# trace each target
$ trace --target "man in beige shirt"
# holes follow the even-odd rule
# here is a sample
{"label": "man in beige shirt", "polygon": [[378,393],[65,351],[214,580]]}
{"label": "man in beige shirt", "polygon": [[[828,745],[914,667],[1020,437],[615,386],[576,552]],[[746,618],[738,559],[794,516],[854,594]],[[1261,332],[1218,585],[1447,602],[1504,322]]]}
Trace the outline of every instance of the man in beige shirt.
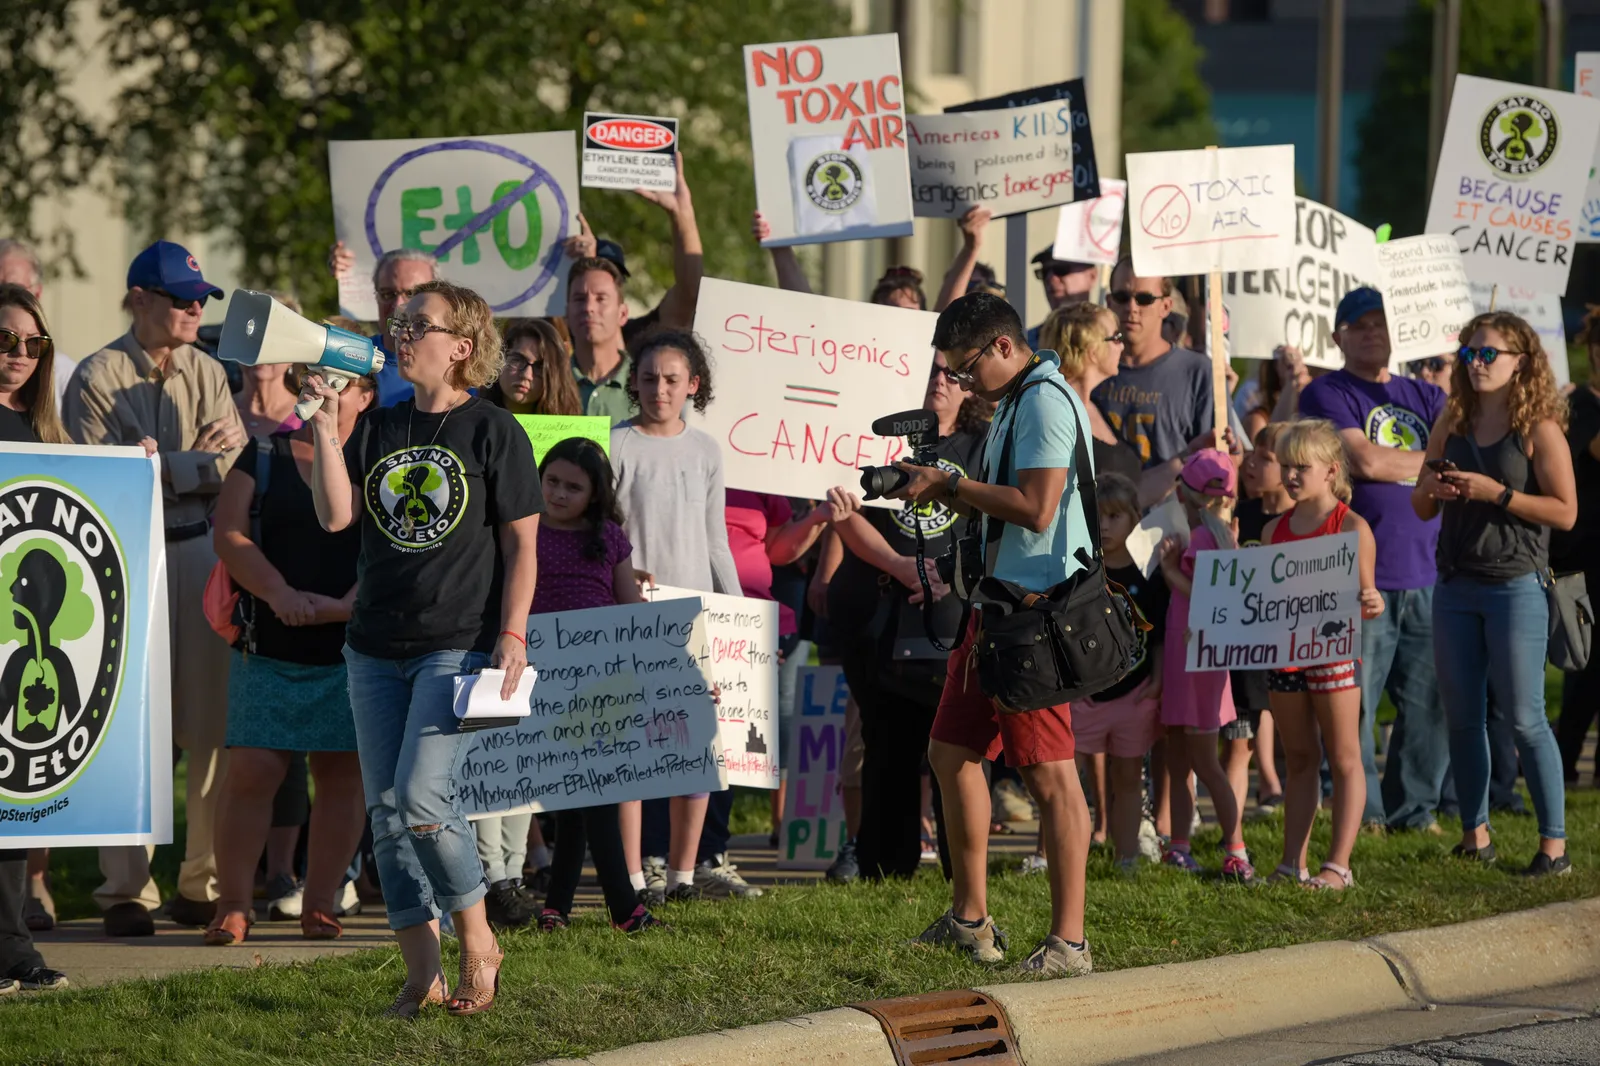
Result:
{"label": "man in beige shirt", "polygon": [[[180,925],[205,926],[213,917],[217,895],[212,831],[224,771],[229,648],[209,626],[202,611],[202,591],[216,561],[208,523],[223,480],[247,440],[221,365],[195,346],[204,301],[223,292],[203,279],[197,261],[181,246],[161,240],[140,253],[129,268],[127,305],[133,320],[128,333],[82,361],[66,393],[62,417],[73,439],[87,445],[139,445],[161,458],[170,635],[173,742],[187,754],[187,831],[177,897],[168,904],[168,916]],[[105,882],[95,893],[109,936],[153,935],[153,913],[162,902],[149,870],[152,847],[101,847],[100,863]]]}

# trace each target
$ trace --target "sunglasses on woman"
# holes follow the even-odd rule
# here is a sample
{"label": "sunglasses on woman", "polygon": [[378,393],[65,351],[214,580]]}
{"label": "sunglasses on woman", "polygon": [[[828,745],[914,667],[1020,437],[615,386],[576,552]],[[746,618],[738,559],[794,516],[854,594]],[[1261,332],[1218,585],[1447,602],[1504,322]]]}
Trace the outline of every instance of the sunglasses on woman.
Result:
{"label": "sunglasses on woman", "polygon": [[8,329],[0,328],[0,355],[11,355],[20,349],[26,357],[36,360],[42,359],[53,353],[53,341],[49,336],[39,335],[23,339],[17,332]]}
{"label": "sunglasses on woman", "polygon": [[1457,353],[1459,359],[1469,365],[1476,361],[1481,361],[1484,366],[1491,366],[1501,354],[1510,355],[1527,354],[1516,350],[1497,349],[1489,346],[1474,348],[1470,346],[1462,346]]}
{"label": "sunglasses on woman", "polygon": [[1142,307],[1148,307],[1162,297],[1155,294],[1144,292],[1134,292],[1126,289],[1112,291],[1109,295],[1110,300],[1116,303],[1124,305],[1133,302]]}

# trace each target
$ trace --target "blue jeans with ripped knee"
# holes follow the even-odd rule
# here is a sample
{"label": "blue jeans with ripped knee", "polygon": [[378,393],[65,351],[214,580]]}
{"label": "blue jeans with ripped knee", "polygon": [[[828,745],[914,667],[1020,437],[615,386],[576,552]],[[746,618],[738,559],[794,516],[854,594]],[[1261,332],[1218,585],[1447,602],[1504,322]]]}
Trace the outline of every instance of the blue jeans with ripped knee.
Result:
{"label": "blue jeans with ripped knee", "polygon": [[374,853],[391,929],[402,930],[466,909],[485,897],[487,887],[474,832],[457,801],[454,771],[467,737],[459,731],[452,707],[454,676],[486,667],[487,654],[453,649],[397,661],[364,655],[346,645],[343,651],[347,665],[350,702],[354,715],[367,810],[371,819]]}

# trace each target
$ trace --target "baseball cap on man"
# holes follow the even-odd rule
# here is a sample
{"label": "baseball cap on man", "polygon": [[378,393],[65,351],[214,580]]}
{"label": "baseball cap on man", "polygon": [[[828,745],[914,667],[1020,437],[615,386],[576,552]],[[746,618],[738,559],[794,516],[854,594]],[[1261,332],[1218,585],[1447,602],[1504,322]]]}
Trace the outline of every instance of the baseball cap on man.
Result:
{"label": "baseball cap on man", "polygon": [[599,239],[596,243],[595,256],[607,260],[616,266],[624,279],[630,277],[630,273],[626,265],[624,252],[620,244],[609,239]]}
{"label": "baseball cap on man", "polygon": [[1231,459],[1226,453],[1213,449],[1202,449],[1189,457],[1182,467],[1180,478],[1189,489],[1207,496],[1235,497],[1237,493],[1237,471]]}
{"label": "baseball cap on man", "polygon": [[1336,309],[1334,323],[1335,329],[1353,323],[1372,311],[1380,311],[1384,309],[1383,296],[1377,289],[1365,286],[1350,290],[1341,299]]}
{"label": "baseball cap on man", "polygon": [[131,263],[127,278],[127,288],[158,289],[183,299],[199,300],[203,302],[212,296],[223,297],[223,290],[204,279],[197,261],[184,247],[173,242],[157,241],[139,253]]}

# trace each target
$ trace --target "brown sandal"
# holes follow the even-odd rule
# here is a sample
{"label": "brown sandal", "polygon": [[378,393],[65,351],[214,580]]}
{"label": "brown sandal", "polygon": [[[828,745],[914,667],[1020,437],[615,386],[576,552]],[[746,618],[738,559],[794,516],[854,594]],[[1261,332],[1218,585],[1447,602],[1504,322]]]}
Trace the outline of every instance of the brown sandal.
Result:
{"label": "brown sandal", "polygon": [[247,941],[249,929],[253,922],[249,915],[242,911],[219,912],[203,932],[203,943],[208,946],[228,946]]}
{"label": "brown sandal", "polygon": [[[460,975],[456,992],[446,1005],[447,1012],[455,1016],[466,1016],[486,1011],[493,1005],[499,989],[499,970],[505,956],[496,943],[496,951],[485,954],[473,954],[462,951],[460,958]],[[497,969],[492,988],[484,988],[477,985],[482,971],[486,966],[493,966]]]}
{"label": "brown sandal", "polygon": [[319,941],[338,939],[342,936],[343,928],[340,922],[319,908],[302,914],[300,921],[303,939]]}
{"label": "brown sandal", "polygon": [[444,1003],[448,994],[448,986],[443,977],[439,975],[427,988],[421,988],[408,983],[403,986],[392,1004],[385,1011],[382,1016],[386,1018],[409,1020],[415,1019],[424,1007],[440,1005]]}

